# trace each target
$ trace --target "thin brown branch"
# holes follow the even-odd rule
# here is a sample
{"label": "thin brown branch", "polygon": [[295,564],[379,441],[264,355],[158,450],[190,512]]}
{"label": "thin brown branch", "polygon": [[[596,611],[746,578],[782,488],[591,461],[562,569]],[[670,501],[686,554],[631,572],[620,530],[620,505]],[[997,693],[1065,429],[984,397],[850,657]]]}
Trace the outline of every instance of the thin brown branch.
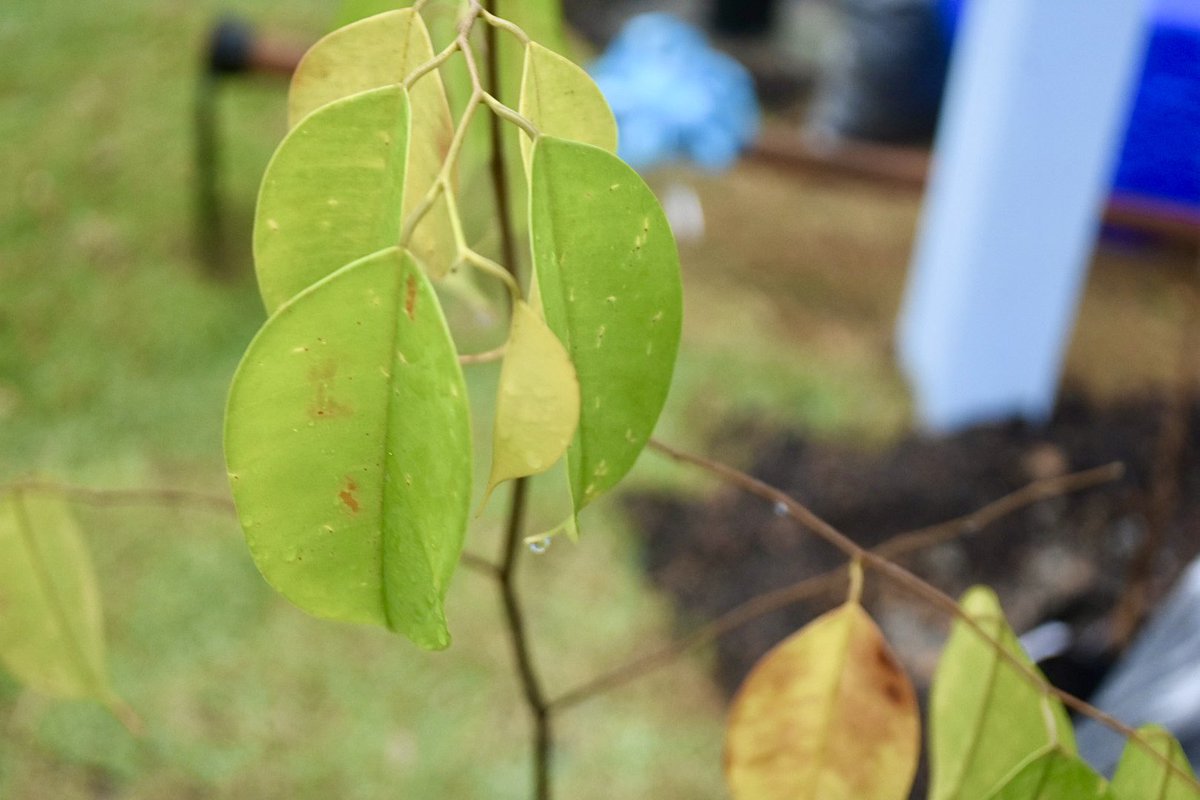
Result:
{"label": "thin brown branch", "polygon": [[[173,488],[146,488],[100,489],[44,480],[24,480],[0,485],[0,495],[10,491],[58,493],[71,502],[98,508],[137,507],[187,508],[236,518],[236,507],[230,496]],[[471,552],[463,552],[461,560],[464,567],[494,577],[499,574],[499,567],[487,558]]]}
{"label": "thin brown branch", "polygon": [[44,480],[25,480],[0,487],[0,491],[13,490],[52,492],[60,494],[73,502],[97,507],[132,506],[154,506],[174,508],[186,507],[226,515],[234,515],[236,511],[232,498],[226,495],[212,494],[181,489],[161,488],[98,489]]}
{"label": "thin brown branch", "polygon": [[[637,657],[562,694],[549,703],[555,711],[576,705],[638,679],[658,668],[669,664],[688,651],[713,641],[754,620],[804,600],[841,588],[846,582],[846,569],[841,567],[754,597],[717,617],[688,634],[658,649]],[[1091,488],[1118,479],[1124,471],[1120,463],[1113,464],[1031,483],[967,515],[935,525],[899,534],[873,549],[874,553],[885,558],[896,559],[952,539],[979,532],[998,519],[1039,501]]]}
{"label": "thin brown branch", "polygon": [[[526,702],[534,724],[532,763],[535,800],[549,800],[551,796],[551,780],[550,771],[553,743],[551,714],[534,661],[516,583],[517,567],[522,546],[525,512],[529,486],[527,478],[519,478],[514,482],[511,506],[498,575],[506,619],[518,674]],[[491,148],[491,181],[500,226],[502,262],[515,281],[519,281],[516,238],[509,195],[510,185],[500,117],[494,112],[488,117]],[[485,28],[485,43],[487,58],[487,93],[493,96],[499,94],[500,74],[497,29],[493,24]],[[483,88],[468,47],[464,51],[477,93]],[[480,12],[491,12],[490,4],[472,0],[472,7]]]}
{"label": "thin brown branch", "polygon": [[977,533],[995,521],[1016,511],[1040,501],[1088,489],[1118,480],[1124,475],[1125,469],[1121,462],[1113,462],[1106,465],[1033,482],[980,508],[972,513],[941,523],[897,535],[871,551],[881,557],[895,559],[946,541]]}
{"label": "thin brown branch", "polygon": [[[489,132],[491,151],[491,180],[498,217],[500,221],[502,262],[514,277],[519,280],[519,269],[517,265],[517,250],[510,199],[510,181],[507,167],[503,131],[500,118],[493,114],[489,118]],[[488,93],[494,97],[499,95],[500,86],[499,44],[495,26],[488,26],[485,30],[485,40],[487,63]]]}
{"label": "thin brown branch", "polygon": [[550,760],[552,744],[551,715],[538,672],[534,663],[523,608],[519,596],[516,580],[519,557],[523,543],[524,518],[527,502],[529,482],[524,478],[514,481],[510,511],[501,563],[497,571],[497,575],[518,676],[526,703],[534,723],[533,759],[534,789],[536,800],[548,800],[550,796]]}
{"label": "thin brown branch", "polygon": [[1043,678],[1036,668],[1024,663],[1011,653],[973,618],[962,610],[954,599],[895,562],[859,545],[788,494],[744,472],[704,457],[683,452],[656,440],[651,440],[650,447],[677,461],[695,466],[740,489],[786,509],[789,514],[816,535],[839,550],[851,561],[858,561],[926,602],[972,631],[1027,682],[1045,695],[1056,698],[1069,708],[1104,725],[1129,740],[1136,742],[1176,777],[1199,789],[1200,783],[1166,757],[1159,754],[1132,728],[1083,700],[1053,686]]}

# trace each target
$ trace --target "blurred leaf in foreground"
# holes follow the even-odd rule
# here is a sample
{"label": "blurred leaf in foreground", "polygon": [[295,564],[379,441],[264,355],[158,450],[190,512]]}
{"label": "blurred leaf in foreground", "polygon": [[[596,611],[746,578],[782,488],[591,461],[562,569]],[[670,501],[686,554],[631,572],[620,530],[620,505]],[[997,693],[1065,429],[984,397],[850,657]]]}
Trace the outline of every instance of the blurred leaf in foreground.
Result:
{"label": "blurred leaf in foreground", "polygon": [[38,692],[62,699],[90,698],[103,704],[129,726],[134,715],[111,688],[105,664],[103,620],[100,596],[90,556],[64,498],[55,491],[14,489],[0,497],[0,662],[21,681]]}
{"label": "blurred leaf in foreground", "polygon": [[1168,731],[1158,725],[1147,725],[1137,731],[1161,758],[1157,758],[1140,743],[1129,740],[1118,764],[1112,784],[1113,795],[1120,800],[1200,800],[1200,790],[1180,744]]}
{"label": "blurred leaf in foreground", "polygon": [[955,622],[935,675],[930,697],[930,755],[931,781],[930,800],[975,800],[987,797],[1007,777],[1033,755],[1053,746],[1070,756],[1076,753],[1072,728],[1062,704],[1029,679],[1041,674],[1021,649],[993,591],[984,587],[974,587],[965,594],[959,606],[992,641],[960,619]]}

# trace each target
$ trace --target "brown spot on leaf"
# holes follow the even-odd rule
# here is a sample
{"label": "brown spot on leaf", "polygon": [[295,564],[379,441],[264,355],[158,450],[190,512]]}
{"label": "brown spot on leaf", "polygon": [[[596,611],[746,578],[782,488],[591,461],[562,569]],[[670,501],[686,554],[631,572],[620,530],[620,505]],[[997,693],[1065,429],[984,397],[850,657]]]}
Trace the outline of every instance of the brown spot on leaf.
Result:
{"label": "brown spot on leaf", "polygon": [[358,486],[352,477],[347,476],[345,487],[338,496],[341,501],[349,510],[351,514],[357,514],[360,509],[360,504],[355,494],[358,490]]}
{"label": "brown spot on leaf", "polygon": [[308,376],[314,390],[314,396],[308,410],[309,417],[316,420],[347,416],[352,413],[352,409],[348,406],[337,401],[332,394],[333,385],[337,372],[337,364],[335,360],[329,359],[311,368]]}
{"label": "brown spot on leaf", "polygon": [[889,652],[885,648],[881,642],[876,648],[875,653],[875,658],[880,668],[885,671],[894,672],[898,670],[894,660]]}
{"label": "brown spot on leaf", "polygon": [[406,288],[405,311],[410,320],[414,319],[415,307],[417,292],[417,282],[415,276],[410,274],[407,278]]}
{"label": "brown spot on leaf", "polygon": [[887,699],[894,705],[900,706],[909,702],[909,695],[907,679],[902,669],[882,638],[877,644],[874,655],[877,667],[880,674],[876,679]]}

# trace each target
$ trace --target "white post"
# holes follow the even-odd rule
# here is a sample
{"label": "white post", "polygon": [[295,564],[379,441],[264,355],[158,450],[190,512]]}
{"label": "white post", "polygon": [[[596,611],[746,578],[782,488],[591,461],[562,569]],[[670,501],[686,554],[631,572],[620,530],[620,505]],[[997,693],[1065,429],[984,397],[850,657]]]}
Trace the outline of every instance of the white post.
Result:
{"label": "white post", "polygon": [[1051,412],[1064,355],[1141,63],[1148,19],[1147,0],[973,0],[968,5],[951,66],[928,191],[898,329],[900,359],[914,392],[919,422],[933,431],[948,431],[972,423],[1013,414],[1040,421]]}

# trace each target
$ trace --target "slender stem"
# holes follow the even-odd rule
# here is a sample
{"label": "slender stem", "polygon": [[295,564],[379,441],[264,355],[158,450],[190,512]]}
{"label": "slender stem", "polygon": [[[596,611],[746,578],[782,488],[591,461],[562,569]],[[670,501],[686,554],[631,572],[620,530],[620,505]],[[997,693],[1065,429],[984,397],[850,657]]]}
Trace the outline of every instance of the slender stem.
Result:
{"label": "slender stem", "polygon": [[527,45],[531,42],[531,37],[522,29],[514,23],[495,15],[485,8],[481,7],[479,9],[480,16],[484,19],[487,24],[505,31],[517,38],[522,44]]}
{"label": "slender stem", "polygon": [[489,363],[502,359],[506,353],[507,345],[505,344],[490,350],[477,353],[463,354],[459,354],[458,359],[461,365],[469,365]]}
{"label": "slender stem", "polygon": [[[438,174],[416,208],[410,213],[403,226],[399,241],[402,247],[406,245],[417,227],[443,193],[447,195],[446,205],[453,218],[457,212],[449,198],[450,190],[450,178],[466,138],[469,127],[477,108],[481,102],[482,92],[477,87],[467,102]],[[456,222],[455,229],[457,234],[458,227]],[[464,41],[463,46],[469,47]]]}
{"label": "slender stem", "polygon": [[521,290],[513,273],[490,259],[467,246],[462,245],[461,259],[468,264],[502,281],[508,290],[513,304],[521,299]]}
{"label": "slender stem", "polygon": [[72,501],[86,505],[102,507],[119,506],[161,506],[173,508],[186,507],[222,514],[233,515],[236,511],[233,501],[229,496],[177,489],[147,488],[115,489],[98,489],[48,481],[26,480],[0,486],[0,492],[17,491],[51,492],[60,494]]}
{"label": "slender stem", "polygon": [[[519,269],[517,265],[517,253],[510,200],[510,182],[506,165],[503,133],[499,118],[494,115],[489,119],[489,127],[491,151],[491,176],[497,211],[501,224],[501,253],[503,262],[514,278],[519,278]],[[499,91],[500,80],[499,45],[495,27],[489,25],[485,30],[485,39],[487,63],[488,94],[494,97]],[[474,66],[472,60],[468,58],[468,66]],[[482,9],[489,11],[490,2]]]}
{"label": "slender stem", "polygon": [[[519,555],[521,551],[528,493],[528,479],[518,478],[514,483],[511,505],[499,573],[499,580],[509,634],[526,703],[534,722],[533,763],[535,800],[551,800],[550,770],[553,742],[551,713],[533,658],[527,635],[523,610],[515,581]],[[517,249],[509,196],[509,178],[506,167],[500,116],[494,114],[489,117],[491,151],[491,179],[500,225],[502,260],[514,283],[518,282]],[[496,27],[490,24],[485,31],[485,44],[487,52],[487,88],[484,95],[497,93],[500,80]],[[463,51],[478,92],[481,83],[477,66],[467,49]],[[472,6],[484,12],[489,11],[486,4],[472,0]]]}
{"label": "slender stem", "polygon": [[529,485],[527,479],[518,479],[514,484],[509,516],[498,577],[505,615],[519,678],[526,703],[534,722],[533,770],[534,774],[534,797],[538,800],[550,800],[550,764],[552,744],[551,710],[545,696],[533,658],[522,607],[516,583],[517,568],[522,545],[522,538]]}
{"label": "slender stem", "polygon": [[411,89],[414,84],[428,73],[438,68],[449,60],[461,46],[461,38],[457,38],[431,59],[418,66],[404,79],[403,84],[406,89]]}
{"label": "slender stem", "polygon": [[[121,507],[161,507],[174,509],[185,508],[225,515],[236,518],[236,508],[232,498],[226,495],[212,494],[189,490],[164,488],[101,489],[42,480],[24,480],[0,485],[0,496],[10,492],[57,493],[71,502],[98,508]],[[489,559],[465,550],[460,559],[464,567],[489,576],[496,576],[500,568]]]}
{"label": "slender stem", "polygon": [[492,94],[485,92],[482,98],[483,102],[498,116],[523,130],[532,139],[536,139],[540,134],[538,128],[531,120],[503,103]]}

